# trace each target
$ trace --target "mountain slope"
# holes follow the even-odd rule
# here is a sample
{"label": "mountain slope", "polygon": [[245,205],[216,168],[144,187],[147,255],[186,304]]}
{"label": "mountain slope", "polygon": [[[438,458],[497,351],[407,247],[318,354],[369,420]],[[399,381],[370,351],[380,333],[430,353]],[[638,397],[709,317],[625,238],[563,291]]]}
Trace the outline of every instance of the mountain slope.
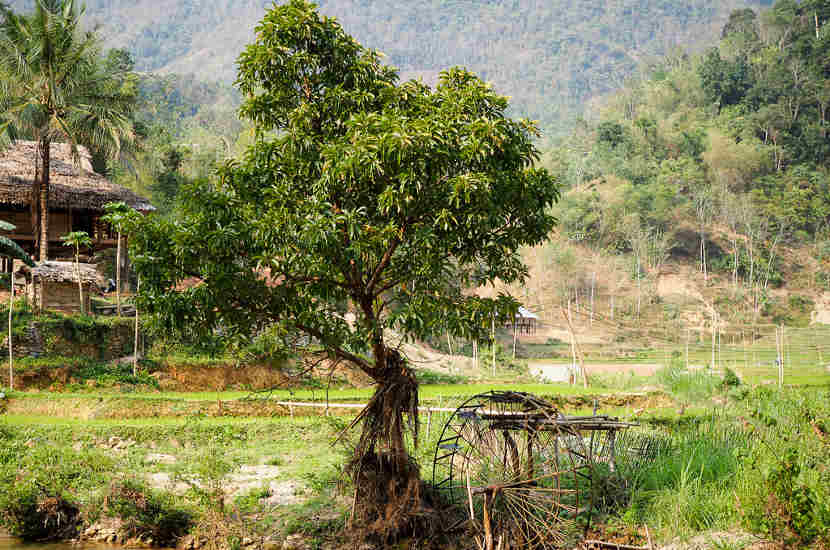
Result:
{"label": "mountain slope", "polygon": [[[491,81],[500,92],[513,97],[515,113],[539,120],[547,131],[560,131],[587,98],[618,88],[641,60],[715,37],[733,9],[758,4],[757,0],[691,0],[681,3],[668,0],[617,0],[602,2],[591,0],[382,0],[321,0],[320,12],[337,18],[363,44],[386,53],[390,63],[399,67],[404,78],[419,76],[432,83],[441,69],[455,65],[464,65]],[[235,59],[244,46],[252,40],[255,25],[271,2],[267,0],[86,0],[88,16],[99,25],[110,46],[125,47],[135,55],[139,70],[196,74],[202,79],[232,81],[235,76]],[[29,7],[34,0],[13,0],[12,5],[20,10]]]}

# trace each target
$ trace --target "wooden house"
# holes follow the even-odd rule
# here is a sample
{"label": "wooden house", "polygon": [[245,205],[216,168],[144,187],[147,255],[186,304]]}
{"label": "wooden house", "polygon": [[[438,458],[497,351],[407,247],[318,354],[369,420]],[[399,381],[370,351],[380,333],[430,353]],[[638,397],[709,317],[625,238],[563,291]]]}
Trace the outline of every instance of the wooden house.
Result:
{"label": "wooden house", "polygon": [[539,317],[535,314],[525,308],[520,306],[518,311],[515,316],[514,325],[514,329],[520,334],[532,335],[536,333]]}
{"label": "wooden house", "polygon": [[80,311],[80,306],[78,282],[78,271],[82,282],[84,299],[84,311],[90,313],[90,298],[92,294],[98,292],[101,278],[93,264],[81,263],[78,270],[73,262],[48,261],[39,263],[36,267],[31,268],[16,261],[15,279],[16,293],[25,292],[28,301],[36,311],[42,311],[46,309],[72,313]]}
{"label": "wooden house", "polygon": [[[59,238],[73,231],[85,231],[91,236],[93,252],[116,246],[116,237],[105,222],[100,219],[105,213],[104,207],[107,203],[123,201],[130,207],[145,213],[155,209],[148,200],[122,186],[114,184],[93,170],[90,153],[83,147],[78,148],[79,159],[73,159],[70,144],[52,143],[49,197],[49,259],[70,256],[71,251]],[[4,234],[17,242],[27,252],[36,257],[35,210],[36,202],[32,200],[37,157],[36,143],[29,141],[17,141],[4,150],[0,150],[0,219],[16,225],[14,232]]]}

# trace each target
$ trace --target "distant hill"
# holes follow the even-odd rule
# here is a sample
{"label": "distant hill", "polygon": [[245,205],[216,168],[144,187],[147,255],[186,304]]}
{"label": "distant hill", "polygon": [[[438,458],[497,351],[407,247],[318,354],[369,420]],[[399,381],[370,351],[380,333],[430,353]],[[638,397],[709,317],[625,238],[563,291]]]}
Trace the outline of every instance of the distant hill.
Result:
{"label": "distant hill", "polygon": [[[462,64],[493,83],[500,92],[512,97],[516,114],[539,120],[547,131],[560,133],[588,98],[617,89],[640,61],[715,38],[732,9],[759,5],[759,0],[605,0],[355,0],[321,0],[321,12],[335,17],[363,44],[386,53],[390,63],[400,68],[403,78],[419,76],[432,83],[441,69]],[[200,79],[232,82],[235,76],[235,58],[252,39],[254,26],[271,4],[270,0],[86,0],[87,14],[99,26],[111,46],[128,48],[136,57],[138,70],[186,74],[193,73]],[[34,0],[11,0],[12,7],[27,10]]]}

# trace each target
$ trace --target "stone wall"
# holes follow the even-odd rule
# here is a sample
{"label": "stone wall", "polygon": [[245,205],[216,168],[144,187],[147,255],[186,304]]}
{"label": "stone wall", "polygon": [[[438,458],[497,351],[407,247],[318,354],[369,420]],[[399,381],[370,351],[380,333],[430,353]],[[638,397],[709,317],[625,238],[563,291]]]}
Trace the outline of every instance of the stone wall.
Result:
{"label": "stone wall", "polygon": [[[109,318],[105,321],[76,322],[71,317],[64,320],[49,319],[44,321],[32,320],[22,334],[16,334],[13,339],[13,353],[16,358],[38,356],[85,357],[90,359],[106,361],[130,355],[133,351],[134,339],[134,319],[127,318],[117,319]],[[2,339],[2,351],[3,356],[8,356],[8,334],[3,334]]]}

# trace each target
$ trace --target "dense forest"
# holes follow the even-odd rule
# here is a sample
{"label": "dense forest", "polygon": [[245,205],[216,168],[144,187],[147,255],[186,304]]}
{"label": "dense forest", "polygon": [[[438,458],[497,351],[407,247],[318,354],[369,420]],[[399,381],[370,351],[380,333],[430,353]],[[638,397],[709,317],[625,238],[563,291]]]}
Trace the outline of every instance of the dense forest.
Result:
{"label": "dense forest", "polygon": [[[624,257],[623,268],[639,285],[649,286],[669,259],[695,264],[703,284],[715,274],[729,281],[736,292],[725,294],[752,321],[770,310],[771,290],[784,285],[814,292],[830,291],[830,142],[828,112],[830,98],[830,2],[781,0],[760,14],[748,8],[734,11],[722,29],[720,42],[697,55],[673,55],[649,68],[642,78],[634,79],[599,107],[595,119],[581,122],[573,134],[549,153],[546,162],[556,170],[567,191],[557,207],[562,239],[551,260],[551,266],[569,266],[568,242],[575,241],[607,258]],[[586,283],[591,274],[573,272],[566,280]]]}
{"label": "dense forest", "polygon": [[[546,133],[562,133],[581,110],[585,100],[619,88],[638,64],[681,48],[689,48],[714,38],[733,9],[759,5],[758,0],[692,0],[684,2],[661,0],[617,0],[599,3],[588,0],[501,0],[481,2],[466,0],[418,0],[414,1],[320,0],[321,13],[339,18],[345,29],[363,44],[386,53],[389,63],[399,67],[403,78],[422,77],[432,84],[440,70],[455,65],[464,65],[494,85],[499,92],[511,96],[514,113],[539,121]],[[98,25],[109,47],[125,48],[133,55],[138,71],[195,75],[202,80],[230,83],[236,78],[236,56],[253,38],[253,29],[271,4],[270,0],[180,0],[161,2],[154,0],[86,0],[88,20]],[[12,7],[28,10],[34,0],[12,0]]]}

